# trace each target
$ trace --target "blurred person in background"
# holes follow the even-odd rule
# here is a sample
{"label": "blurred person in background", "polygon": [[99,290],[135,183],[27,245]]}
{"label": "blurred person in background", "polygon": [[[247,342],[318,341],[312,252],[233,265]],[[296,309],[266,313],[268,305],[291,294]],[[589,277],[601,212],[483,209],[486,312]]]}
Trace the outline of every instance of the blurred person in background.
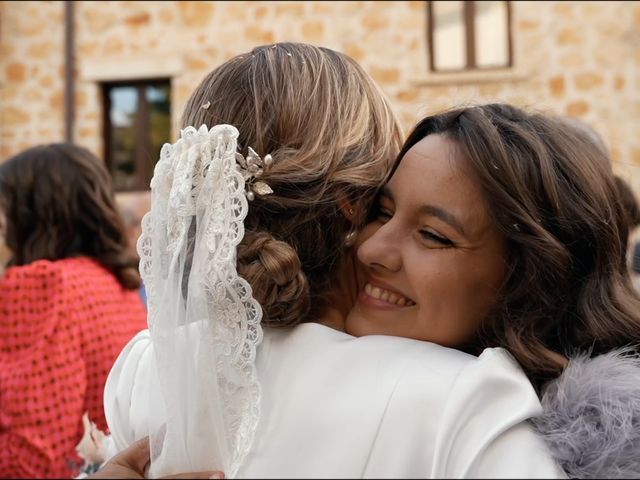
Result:
{"label": "blurred person in background", "polygon": [[[614,175],[614,179],[619,198],[625,210],[629,228],[629,233],[627,245],[627,254],[628,264],[632,281],[635,289],[640,293],[640,242],[638,239],[638,226],[640,226],[640,207],[634,192],[628,182],[618,175]],[[612,164],[610,152],[603,138],[593,127],[581,120],[571,117],[563,117],[564,124],[585,137],[593,143],[594,147],[604,154],[601,158],[607,159],[610,169],[612,169]]]}
{"label": "blurred person in background", "polygon": [[624,207],[629,224],[629,239],[627,253],[628,263],[632,280],[634,284],[634,288],[640,292],[640,243],[638,240],[638,226],[640,226],[640,208],[636,197],[630,185],[620,177],[616,175],[615,179],[619,197]]}
{"label": "blurred person in background", "polygon": [[[4,242],[3,238],[0,238],[0,276],[3,274],[10,256],[10,253]],[[2,226],[4,219],[0,217],[0,230],[4,229]]]}
{"label": "blurred person in background", "polygon": [[628,250],[628,260],[631,278],[635,289],[640,293],[640,244],[638,227],[640,226],[640,208],[634,193],[629,184],[617,176],[616,179],[622,201],[628,214],[630,232]]}
{"label": "blurred person in background", "polygon": [[0,476],[5,477],[68,477],[77,475],[81,460],[75,449],[83,435],[83,423],[107,429],[103,409],[103,389],[108,372],[121,349],[139,331],[146,328],[146,312],[138,291],[141,280],[128,248],[125,228],[116,207],[109,174],[100,161],[86,149],[70,144],[50,144],[27,149],[0,165],[0,235],[9,251],[9,259],[0,286]]}
{"label": "blurred person in background", "polygon": [[[139,262],[139,257],[135,247],[142,232],[141,225],[142,218],[147,211],[148,213],[150,206],[150,192],[143,192],[141,193],[136,193],[131,196],[123,197],[116,200],[119,206],[119,210],[125,226],[126,234],[128,238],[130,255]],[[143,283],[138,291],[146,306],[147,299],[146,290]]]}

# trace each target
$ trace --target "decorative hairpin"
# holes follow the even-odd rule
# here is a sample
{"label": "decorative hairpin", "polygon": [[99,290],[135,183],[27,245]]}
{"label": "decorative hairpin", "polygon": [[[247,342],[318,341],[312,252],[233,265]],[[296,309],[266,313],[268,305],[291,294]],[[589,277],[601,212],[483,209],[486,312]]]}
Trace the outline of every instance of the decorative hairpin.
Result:
{"label": "decorative hairpin", "polygon": [[238,167],[242,174],[245,181],[246,193],[247,199],[251,201],[255,199],[255,194],[262,196],[274,193],[269,185],[262,181],[256,181],[257,178],[261,177],[263,173],[273,162],[272,156],[268,153],[263,159],[250,147],[248,147],[248,154],[245,158],[241,153],[237,152],[235,156]]}

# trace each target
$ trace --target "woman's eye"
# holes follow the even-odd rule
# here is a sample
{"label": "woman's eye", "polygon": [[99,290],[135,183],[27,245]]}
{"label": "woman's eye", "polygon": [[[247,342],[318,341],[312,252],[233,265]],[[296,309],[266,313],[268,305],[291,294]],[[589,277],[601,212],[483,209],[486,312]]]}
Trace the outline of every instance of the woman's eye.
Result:
{"label": "woman's eye", "polygon": [[388,210],[380,208],[378,210],[377,216],[377,220],[382,222],[386,222],[390,220],[392,217],[392,213]]}
{"label": "woman's eye", "polygon": [[450,247],[454,246],[454,242],[443,236],[434,233],[434,232],[427,230],[420,230],[420,234],[425,241],[430,242],[434,242],[444,247]]}

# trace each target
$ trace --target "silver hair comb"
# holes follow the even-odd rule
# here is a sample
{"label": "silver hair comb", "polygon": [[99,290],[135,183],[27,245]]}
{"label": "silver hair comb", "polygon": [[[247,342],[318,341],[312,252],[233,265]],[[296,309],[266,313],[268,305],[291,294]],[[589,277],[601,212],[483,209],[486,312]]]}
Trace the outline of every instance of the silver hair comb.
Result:
{"label": "silver hair comb", "polygon": [[245,181],[246,195],[248,200],[254,200],[256,194],[262,196],[272,194],[273,190],[268,184],[262,181],[255,181],[263,175],[264,170],[268,168],[273,162],[272,156],[268,153],[263,159],[250,147],[248,147],[248,155],[245,157],[239,152],[235,154],[236,161]]}

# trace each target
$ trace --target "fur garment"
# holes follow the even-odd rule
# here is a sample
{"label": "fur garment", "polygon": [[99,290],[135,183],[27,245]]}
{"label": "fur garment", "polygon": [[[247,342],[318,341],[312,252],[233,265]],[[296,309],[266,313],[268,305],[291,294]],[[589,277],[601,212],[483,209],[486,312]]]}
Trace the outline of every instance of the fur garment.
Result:
{"label": "fur garment", "polygon": [[544,439],[552,454],[570,478],[640,478],[640,358],[629,349],[621,349],[591,358],[587,355],[572,358],[561,376],[547,385],[543,391],[542,400],[543,414],[532,421]]}

